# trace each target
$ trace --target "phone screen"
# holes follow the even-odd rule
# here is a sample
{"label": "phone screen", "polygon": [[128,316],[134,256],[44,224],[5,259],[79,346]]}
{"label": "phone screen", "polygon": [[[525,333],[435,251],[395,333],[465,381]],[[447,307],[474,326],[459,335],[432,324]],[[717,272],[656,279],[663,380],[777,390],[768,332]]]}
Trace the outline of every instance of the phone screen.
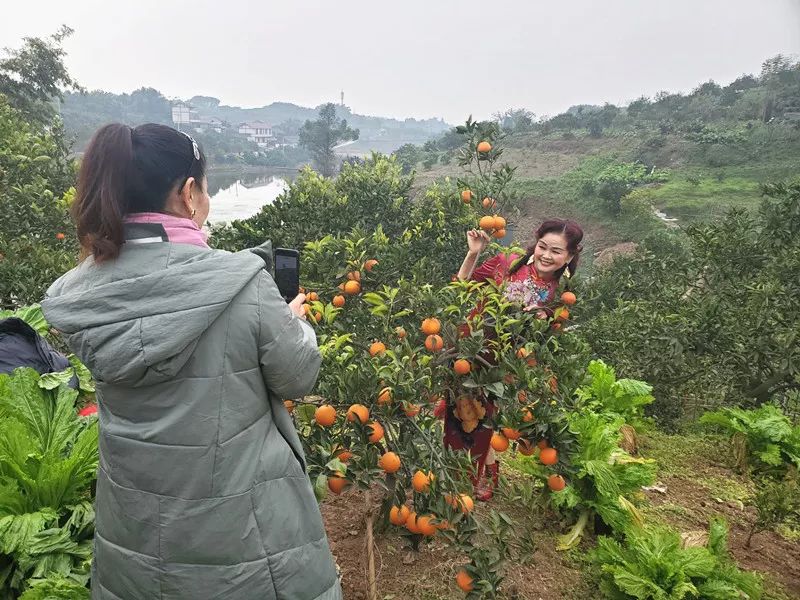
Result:
{"label": "phone screen", "polygon": [[299,257],[295,250],[288,253],[282,253],[279,248],[275,253],[275,280],[281,294],[288,303],[296,297],[299,292]]}

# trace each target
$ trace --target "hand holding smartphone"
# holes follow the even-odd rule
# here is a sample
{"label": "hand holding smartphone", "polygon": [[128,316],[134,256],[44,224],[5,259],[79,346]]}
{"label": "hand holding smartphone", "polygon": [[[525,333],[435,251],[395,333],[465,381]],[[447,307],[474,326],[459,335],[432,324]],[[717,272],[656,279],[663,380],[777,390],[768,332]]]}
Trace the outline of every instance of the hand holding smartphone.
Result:
{"label": "hand holding smartphone", "polygon": [[294,249],[278,248],[274,252],[274,261],[275,281],[282,296],[288,304],[299,295],[299,251]]}

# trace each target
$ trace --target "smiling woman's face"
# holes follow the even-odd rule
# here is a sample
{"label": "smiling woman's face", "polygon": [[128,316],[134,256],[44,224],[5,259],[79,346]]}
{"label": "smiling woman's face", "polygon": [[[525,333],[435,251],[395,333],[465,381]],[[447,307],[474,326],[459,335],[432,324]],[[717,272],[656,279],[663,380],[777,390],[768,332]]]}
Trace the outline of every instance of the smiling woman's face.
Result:
{"label": "smiling woman's face", "polygon": [[533,263],[537,271],[540,276],[551,276],[557,271],[566,265],[572,259],[572,255],[567,251],[567,241],[566,236],[562,233],[549,232],[545,234],[538,241],[535,247],[533,257]]}

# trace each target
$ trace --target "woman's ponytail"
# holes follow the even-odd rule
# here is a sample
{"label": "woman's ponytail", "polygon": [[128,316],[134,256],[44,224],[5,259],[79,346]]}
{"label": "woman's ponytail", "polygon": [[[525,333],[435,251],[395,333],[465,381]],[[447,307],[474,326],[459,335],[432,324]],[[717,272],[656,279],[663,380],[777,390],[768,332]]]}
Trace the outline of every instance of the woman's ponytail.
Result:
{"label": "woman's ponytail", "polygon": [[162,212],[169,196],[190,177],[204,185],[206,168],[205,157],[202,151],[190,136],[165,125],[149,123],[132,128],[121,124],[110,124],[99,129],[93,137],[83,157],[79,175],[76,198],[72,207],[72,214],[76,223],[83,256],[93,255],[97,263],[116,258],[124,241],[124,217],[130,213],[145,212]]}
{"label": "woman's ponytail", "polygon": [[128,190],[133,167],[133,129],[123,124],[109,124],[98,130],[93,137],[82,159],[76,197],[72,207],[72,214],[77,226],[78,236],[84,255],[93,255],[97,263],[116,258],[124,241],[123,217],[128,213]]}

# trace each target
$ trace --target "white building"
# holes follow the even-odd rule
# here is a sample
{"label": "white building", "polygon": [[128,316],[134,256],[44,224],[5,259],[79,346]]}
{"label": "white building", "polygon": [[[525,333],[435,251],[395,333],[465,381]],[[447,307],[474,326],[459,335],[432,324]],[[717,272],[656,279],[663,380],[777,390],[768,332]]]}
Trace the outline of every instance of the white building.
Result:
{"label": "white building", "polygon": [[238,130],[241,135],[245,135],[249,141],[255,142],[259,147],[266,148],[274,146],[277,141],[270,124],[260,121],[241,123]]}
{"label": "white building", "polygon": [[183,102],[178,102],[172,106],[172,122],[176,125],[187,125],[199,120],[199,113],[189,105]]}

